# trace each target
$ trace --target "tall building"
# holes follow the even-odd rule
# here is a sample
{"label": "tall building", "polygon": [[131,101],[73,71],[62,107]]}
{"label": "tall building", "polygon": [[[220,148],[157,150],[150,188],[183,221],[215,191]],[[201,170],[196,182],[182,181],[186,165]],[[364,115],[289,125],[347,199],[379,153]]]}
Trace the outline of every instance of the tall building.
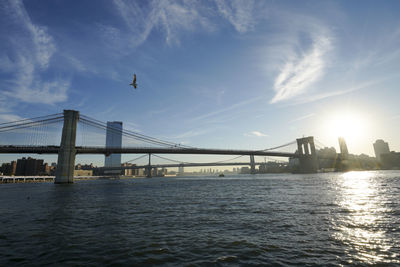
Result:
{"label": "tall building", "polygon": [[[107,122],[106,143],[106,148],[121,148],[122,144],[122,122],[116,121],[112,121],[114,122]],[[110,155],[105,157],[105,167],[120,167],[121,165],[121,154],[112,154]],[[105,173],[112,174],[119,174],[122,172],[120,171],[108,171]]]}
{"label": "tall building", "polygon": [[385,154],[390,153],[390,151],[388,143],[383,141],[382,139],[378,139],[373,145],[375,153],[375,155],[378,161],[381,161],[381,154]]}
{"label": "tall building", "polygon": [[343,159],[347,159],[349,154],[346,142],[344,138],[343,137],[339,137],[339,146],[342,160]]}

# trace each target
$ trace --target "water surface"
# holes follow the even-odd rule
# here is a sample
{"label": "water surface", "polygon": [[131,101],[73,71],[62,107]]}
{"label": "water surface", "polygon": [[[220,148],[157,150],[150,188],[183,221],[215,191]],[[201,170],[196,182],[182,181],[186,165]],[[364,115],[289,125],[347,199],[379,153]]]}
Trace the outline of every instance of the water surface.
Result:
{"label": "water surface", "polygon": [[400,172],[390,171],[376,172],[360,172],[301,175],[278,174],[217,177],[194,177],[79,181],[72,185],[57,185],[50,183],[0,184],[0,265],[112,265],[177,265],[314,265],[373,264],[400,265]]}

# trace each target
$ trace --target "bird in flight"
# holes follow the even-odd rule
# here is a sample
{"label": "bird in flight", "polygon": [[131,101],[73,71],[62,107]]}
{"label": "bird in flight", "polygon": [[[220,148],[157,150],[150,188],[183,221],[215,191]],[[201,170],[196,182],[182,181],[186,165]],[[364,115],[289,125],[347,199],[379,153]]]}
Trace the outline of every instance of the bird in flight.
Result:
{"label": "bird in flight", "polygon": [[133,80],[131,84],[128,85],[132,85],[136,90],[137,86],[136,79],[136,74],[133,75]]}

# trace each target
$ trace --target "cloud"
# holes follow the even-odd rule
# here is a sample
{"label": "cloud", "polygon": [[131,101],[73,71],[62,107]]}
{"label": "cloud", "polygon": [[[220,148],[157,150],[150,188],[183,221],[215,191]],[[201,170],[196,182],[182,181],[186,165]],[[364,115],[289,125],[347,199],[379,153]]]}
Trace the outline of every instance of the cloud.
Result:
{"label": "cloud", "polygon": [[315,116],[315,113],[310,113],[312,114],[308,114],[297,118],[290,121],[288,122],[291,123],[292,123],[305,120],[314,116]]}
{"label": "cloud", "polygon": [[370,81],[362,83],[358,85],[347,88],[348,89],[329,91],[329,92],[310,95],[299,98],[292,102],[290,105],[295,105],[308,103],[318,101],[324,99],[341,95],[350,93],[373,85],[378,83],[382,81],[383,80],[378,80],[374,81]]}
{"label": "cloud", "polygon": [[200,130],[192,130],[185,132],[181,134],[179,134],[173,137],[173,139],[180,139],[193,137],[203,135],[208,133],[214,130],[215,129],[202,129]]}
{"label": "cloud", "polygon": [[34,24],[26,11],[22,1],[7,1],[3,4],[0,15],[5,17],[14,30],[8,32],[7,36],[4,37],[5,49],[0,53],[0,58],[5,60],[0,62],[0,70],[4,71],[8,76],[8,80],[4,79],[1,85],[3,97],[11,98],[23,102],[30,103],[53,104],[67,100],[67,93],[69,86],[69,81],[60,78],[51,80],[47,78],[48,70],[52,58],[57,49],[53,38],[48,32],[47,28]]}
{"label": "cloud", "polygon": [[180,36],[185,32],[193,32],[203,30],[207,32],[211,32],[217,29],[219,23],[217,19],[221,16],[232,24],[237,32],[242,33],[246,32],[252,29],[256,23],[255,14],[255,5],[253,0],[237,0],[231,1],[219,0],[215,0],[215,6],[209,5],[205,5],[203,1],[191,0],[181,0],[173,1],[169,0],[157,1],[146,1],[141,3],[136,1],[122,0],[114,0],[113,2],[126,28],[108,25],[100,25],[99,29],[101,33],[107,40],[110,46],[121,46],[121,43],[127,43],[133,47],[137,47],[147,40],[152,31],[157,30],[164,34],[167,45],[180,44]]}
{"label": "cloud", "polygon": [[239,33],[243,33],[253,28],[255,24],[254,13],[254,1],[250,0],[233,0],[229,1],[223,0],[215,0],[218,10],[222,15],[225,18],[230,22]]}
{"label": "cloud", "polygon": [[17,115],[13,114],[0,114],[0,122],[4,123],[5,122],[9,122],[16,121],[24,119],[23,118]]}
{"label": "cloud", "polygon": [[[133,1],[121,0],[113,0],[121,17],[129,29],[132,36],[130,40],[131,45],[137,46],[143,43],[154,29],[160,29],[165,35],[165,39],[168,44],[179,43],[179,34],[183,31],[194,31],[200,28],[208,30],[213,30],[214,26],[207,17],[202,13],[207,13],[204,6],[197,1],[192,0],[180,1],[171,1],[167,0],[161,1],[151,1],[147,7]],[[113,39],[120,39],[122,33],[119,29],[112,27],[105,27],[106,33]]]}
{"label": "cloud", "polygon": [[321,77],[325,66],[324,57],[327,51],[329,51],[331,47],[330,37],[323,35],[312,36],[312,45],[308,52],[298,56],[295,58],[286,62],[277,78],[275,80],[274,85],[274,89],[276,93],[270,103],[276,103],[281,101],[290,99],[304,92],[307,88]]}
{"label": "cloud", "polygon": [[53,104],[67,100],[67,91],[69,87],[69,82],[64,80],[42,81],[39,77],[35,76],[36,69],[34,63],[30,59],[21,56],[16,63],[19,67],[15,80],[11,82],[13,89],[8,91],[3,92],[4,95],[18,100],[23,102],[32,103]]}
{"label": "cloud", "polygon": [[251,137],[255,137],[253,136],[260,137],[267,137],[268,135],[258,131],[253,131],[249,133],[245,133],[244,136]]}
{"label": "cloud", "polygon": [[254,98],[248,99],[231,105],[225,108],[207,113],[205,114],[203,114],[197,117],[191,118],[191,121],[195,121],[202,120],[208,118],[213,117],[222,113],[223,113],[237,109],[237,108],[245,106],[260,100],[262,99],[260,97],[256,97]]}
{"label": "cloud", "polygon": [[46,28],[37,26],[28,21],[26,25],[31,32],[33,41],[35,45],[36,49],[36,59],[40,66],[44,68],[47,68],[50,60],[56,49],[53,39],[47,32]]}
{"label": "cloud", "polygon": [[123,122],[123,128],[126,130],[135,131],[133,132],[141,133],[142,131],[141,132],[139,124],[132,122]]}

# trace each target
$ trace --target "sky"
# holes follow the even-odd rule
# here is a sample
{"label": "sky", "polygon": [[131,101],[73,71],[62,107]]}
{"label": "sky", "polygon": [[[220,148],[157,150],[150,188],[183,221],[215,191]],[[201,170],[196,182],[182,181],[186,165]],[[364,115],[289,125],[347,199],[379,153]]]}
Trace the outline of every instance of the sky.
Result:
{"label": "sky", "polygon": [[[194,0],[172,1],[83,0],[79,1],[57,0],[0,0],[0,122],[4,122],[61,112],[65,109],[73,109],[101,121],[123,121],[124,128],[165,140],[187,145],[207,148],[262,149],[280,145],[304,136],[314,136],[322,145],[338,148],[337,138],[340,134],[346,138],[350,153],[374,155],[372,143],[377,139],[388,141],[391,150],[400,151],[400,107],[400,1],[282,1],[222,0],[198,1]],[[129,86],[134,72],[137,76],[138,89]]]}

